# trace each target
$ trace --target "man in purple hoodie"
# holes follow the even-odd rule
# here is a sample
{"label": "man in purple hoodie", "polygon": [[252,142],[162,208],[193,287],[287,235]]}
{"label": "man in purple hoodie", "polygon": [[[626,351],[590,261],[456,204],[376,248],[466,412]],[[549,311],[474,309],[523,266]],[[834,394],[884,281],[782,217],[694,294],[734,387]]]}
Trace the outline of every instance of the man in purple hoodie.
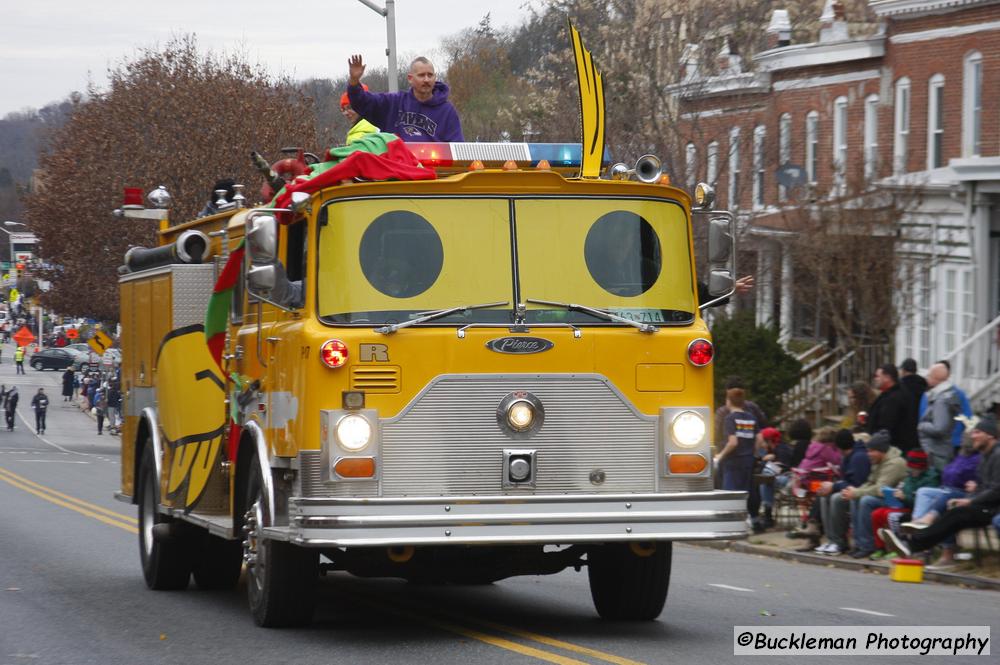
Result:
{"label": "man in purple hoodie", "polygon": [[458,112],[448,100],[449,87],[437,80],[433,64],[425,57],[418,57],[411,63],[407,78],[411,87],[409,91],[392,93],[374,93],[363,90],[360,80],[364,73],[365,66],[360,55],[353,55],[349,60],[349,75],[347,91],[351,108],[366,120],[388,132],[395,134],[407,142],[464,142]]}

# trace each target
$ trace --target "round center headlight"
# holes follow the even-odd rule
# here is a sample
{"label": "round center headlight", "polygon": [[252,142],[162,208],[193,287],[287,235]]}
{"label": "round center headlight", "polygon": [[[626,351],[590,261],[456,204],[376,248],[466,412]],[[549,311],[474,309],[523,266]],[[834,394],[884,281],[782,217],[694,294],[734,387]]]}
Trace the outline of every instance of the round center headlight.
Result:
{"label": "round center headlight", "polygon": [[516,431],[525,431],[531,427],[535,416],[534,409],[530,403],[526,401],[516,401],[508,407],[507,416],[508,424]]}
{"label": "round center headlight", "polygon": [[343,417],[336,425],[335,433],[338,444],[343,448],[351,452],[356,452],[365,448],[371,439],[372,427],[366,418],[355,414],[351,414]]}
{"label": "round center headlight", "polygon": [[671,435],[675,443],[679,446],[688,448],[697,446],[704,440],[706,432],[706,425],[704,419],[698,413],[691,411],[686,411],[677,415],[674,419],[671,425]]}

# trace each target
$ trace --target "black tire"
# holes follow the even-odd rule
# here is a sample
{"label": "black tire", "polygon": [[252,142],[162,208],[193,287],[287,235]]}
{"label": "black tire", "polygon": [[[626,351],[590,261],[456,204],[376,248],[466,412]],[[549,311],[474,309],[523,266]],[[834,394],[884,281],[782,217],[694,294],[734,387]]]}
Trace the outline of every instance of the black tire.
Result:
{"label": "black tire", "polygon": [[153,538],[153,525],[165,523],[174,523],[174,520],[159,513],[157,509],[159,502],[158,496],[159,484],[156,475],[152,446],[147,442],[143,449],[137,488],[139,500],[139,538],[140,558],[144,577],[148,588],[156,590],[178,590],[187,588],[191,570],[191,553],[187,535],[182,524],[178,524],[178,532],[170,542],[158,541]]}
{"label": "black tire", "polygon": [[317,551],[262,537],[264,517],[264,497],[261,473],[257,460],[253,458],[247,485],[245,526],[246,538],[243,543],[244,554],[247,561],[247,595],[249,607],[255,623],[263,627],[287,627],[307,625],[311,621],[315,605],[319,555]]}
{"label": "black tire", "polygon": [[599,615],[606,620],[636,621],[653,620],[660,615],[665,603],[669,586],[672,557],[672,542],[661,542],[637,544],[633,547],[628,543],[609,543],[588,548],[588,573],[592,598]]}
{"label": "black tire", "polygon": [[193,576],[198,588],[205,590],[221,590],[234,588],[239,580],[242,568],[243,547],[241,541],[224,539],[204,532],[193,546]]}
{"label": "black tire", "polygon": [[31,367],[36,370],[41,372],[44,368],[42,365],[41,361],[35,361],[31,363]]}

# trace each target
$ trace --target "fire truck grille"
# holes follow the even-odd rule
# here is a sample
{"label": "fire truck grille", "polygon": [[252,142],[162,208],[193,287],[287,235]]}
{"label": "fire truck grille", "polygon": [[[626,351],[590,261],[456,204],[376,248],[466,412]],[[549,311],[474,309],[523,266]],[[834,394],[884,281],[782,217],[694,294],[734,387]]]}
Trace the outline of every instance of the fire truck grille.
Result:
{"label": "fire truck grille", "polygon": [[[656,420],[637,415],[601,377],[519,375],[500,377],[447,377],[435,383],[402,415],[381,425],[382,471],[381,496],[445,496],[490,494],[605,493],[656,492]],[[497,423],[497,408],[503,398],[513,391],[527,391],[538,397],[544,408],[544,422],[540,429],[526,438],[515,438]],[[528,449],[536,451],[537,469],[534,489],[502,487],[503,449]],[[598,484],[591,482],[592,474],[604,481]]]}
{"label": "fire truck grille", "polygon": [[351,390],[357,390],[374,393],[398,393],[400,389],[400,368],[396,366],[355,366],[352,370],[350,381]]}

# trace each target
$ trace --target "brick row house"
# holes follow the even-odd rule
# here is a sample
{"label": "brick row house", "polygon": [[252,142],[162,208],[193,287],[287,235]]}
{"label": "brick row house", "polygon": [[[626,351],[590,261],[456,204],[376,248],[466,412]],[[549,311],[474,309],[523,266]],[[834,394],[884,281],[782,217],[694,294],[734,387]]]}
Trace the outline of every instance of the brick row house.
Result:
{"label": "brick row house", "polygon": [[[1000,0],[869,0],[867,22],[849,23],[839,2],[828,0],[820,17],[821,31],[815,43],[791,43],[792,26],[785,10],[775,10],[766,31],[766,46],[746,63],[724,43],[710,67],[698,55],[719,43],[691,45],[684,55],[684,82],[671,87],[685,148],[683,159],[685,185],[703,179],[715,185],[719,203],[737,213],[744,241],[743,272],[756,272],[757,286],[752,302],[758,324],[776,324],[783,340],[832,338],[835,329],[823,307],[834,290],[854,289],[843,296],[860,315],[849,327],[874,342],[891,343],[896,360],[913,356],[922,368],[945,356],[958,363],[957,372],[985,394],[997,381],[1000,283]],[[837,219],[837,231],[815,241],[845,248],[838,259],[846,279],[816,280],[805,267],[814,257],[806,249],[816,229],[802,220]],[[871,296],[891,292],[893,307],[885,307],[884,328],[872,324],[880,302]],[[884,262],[856,252],[881,245],[892,254]],[[851,286],[848,277],[861,270],[869,281]],[[866,263],[883,264],[890,273],[879,273]],[[878,219],[892,224],[879,230]]]}

